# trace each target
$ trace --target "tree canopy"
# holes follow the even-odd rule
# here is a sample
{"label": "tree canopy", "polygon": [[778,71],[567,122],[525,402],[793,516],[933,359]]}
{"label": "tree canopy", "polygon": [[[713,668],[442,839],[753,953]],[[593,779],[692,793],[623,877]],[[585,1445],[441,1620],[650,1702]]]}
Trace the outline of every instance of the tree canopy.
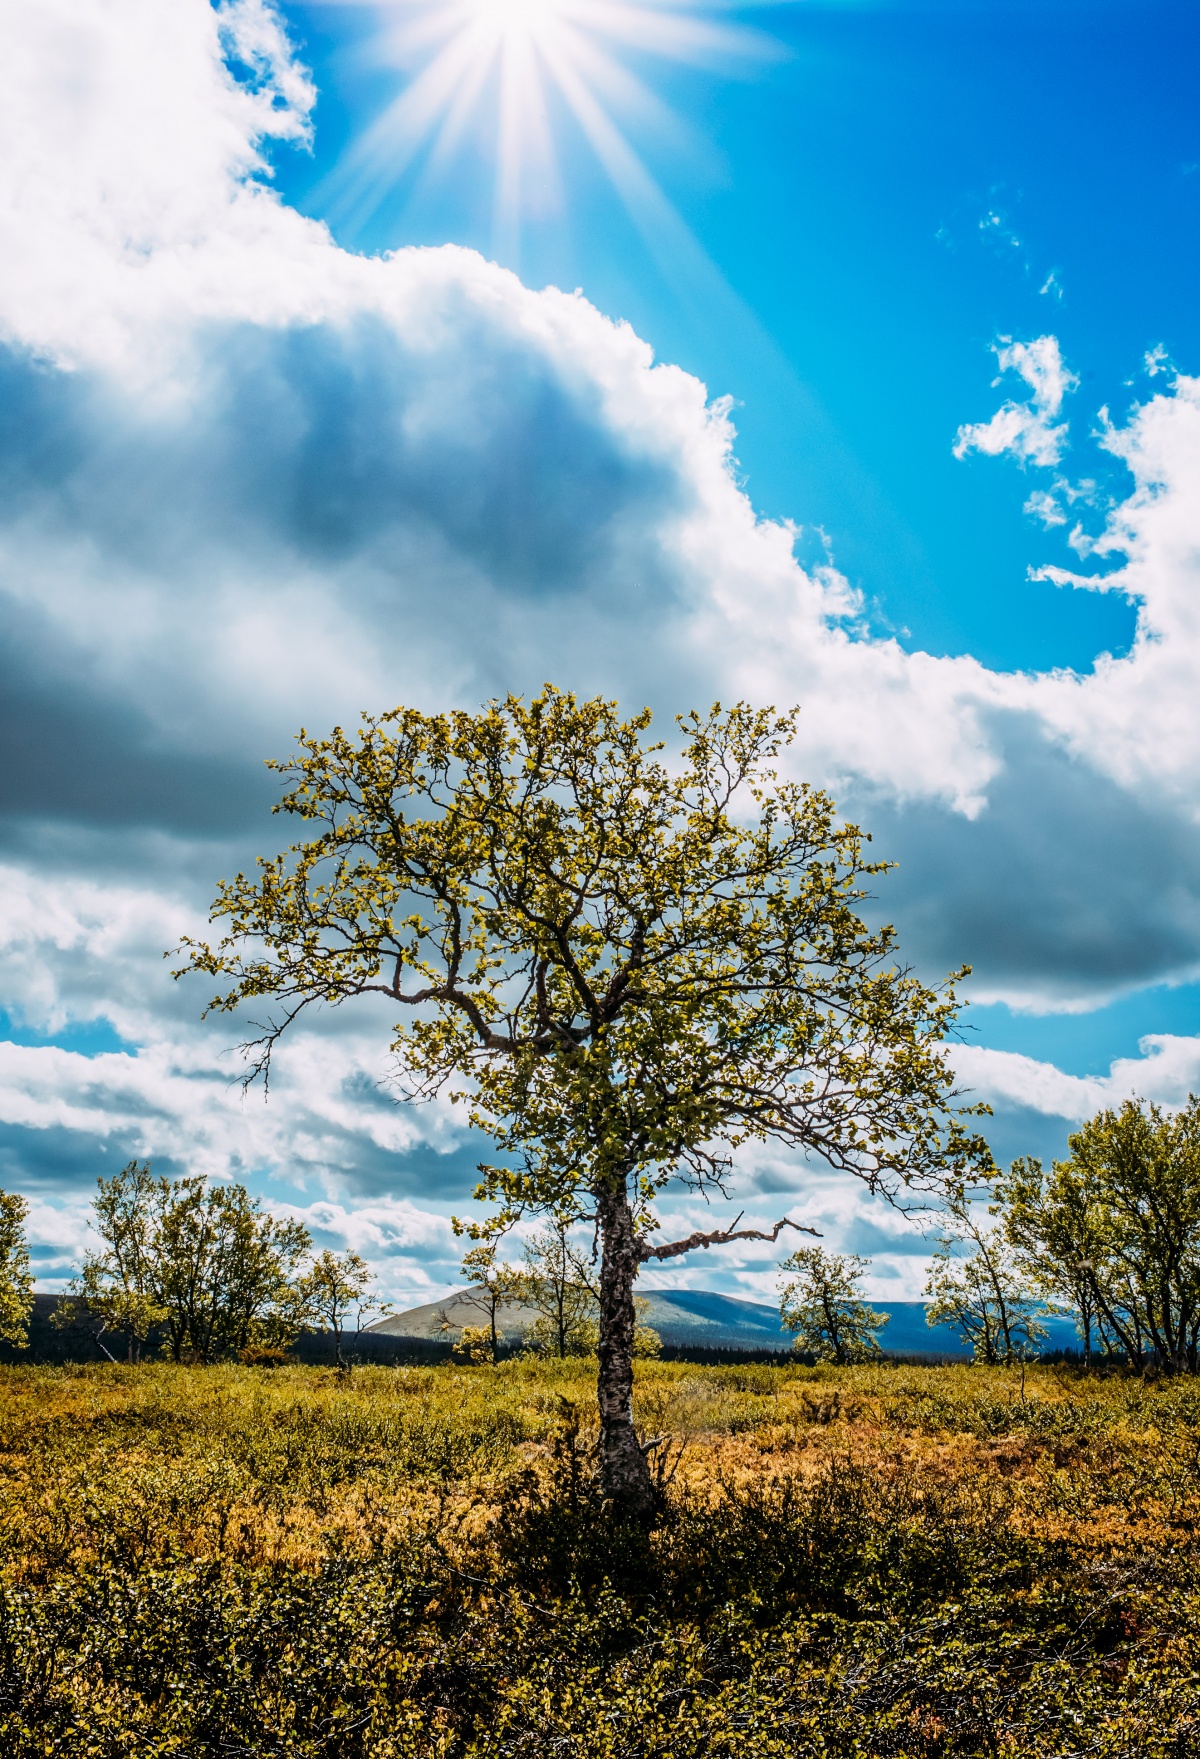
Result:
{"label": "tree canopy", "polygon": [[27,1346],[29,1319],[33,1304],[33,1281],[24,1224],[27,1213],[27,1202],[21,1195],[0,1191],[0,1339],[21,1348]]}
{"label": "tree canopy", "polygon": [[[971,1347],[976,1360],[991,1365],[1032,1358],[1048,1334],[1040,1320],[1052,1311],[1033,1294],[1022,1263],[1008,1244],[1003,1226],[987,1224],[977,1210],[975,1197],[993,1194],[965,1182],[949,1188],[940,1222],[939,1246],[932,1260],[925,1292],[929,1298],[925,1317],[929,1327],[950,1324]],[[1000,1204],[990,1204],[988,1214],[997,1215]]]}
{"label": "tree canopy", "polygon": [[306,1316],[298,1278],[301,1261],[312,1243],[302,1225],[272,1217],[239,1185],[211,1185],[198,1175],[173,1181],[153,1175],[149,1162],[134,1160],[109,1178],[100,1177],[93,1215],[99,1248],[88,1252],[72,1290],[54,1317],[63,1326],[91,1319],[100,1348],[111,1356],[104,1336],[124,1337],[129,1359],[138,1357],[152,1330],[159,1327],[174,1360],[197,1359],[206,1362],[260,1345],[277,1346],[292,1341]]}
{"label": "tree canopy", "polygon": [[880,1355],[878,1335],[891,1316],[873,1310],[861,1293],[861,1280],[868,1262],[857,1255],[832,1254],[819,1247],[801,1248],[784,1260],[780,1270],[793,1273],[780,1290],[781,1323],[794,1334],[794,1349],[840,1365],[872,1360]]}

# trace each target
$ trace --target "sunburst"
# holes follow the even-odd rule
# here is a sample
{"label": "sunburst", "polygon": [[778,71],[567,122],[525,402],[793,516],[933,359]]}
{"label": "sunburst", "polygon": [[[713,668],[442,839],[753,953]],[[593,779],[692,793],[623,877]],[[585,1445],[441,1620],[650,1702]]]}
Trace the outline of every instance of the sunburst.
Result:
{"label": "sunburst", "polygon": [[477,136],[481,118],[494,119],[494,145],[491,151],[496,242],[507,256],[515,250],[522,218],[564,199],[551,119],[553,109],[572,117],[643,232],[653,232],[663,199],[632,142],[643,127],[684,137],[686,128],[627,62],[629,57],[698,66],[729,76],[778,53],[777,45],[762,33],[720,16],[730,9],[720,0],[388,0],[375,0],[382,24],[368,51],[377,62],[394,65],[409,76],[401,91],[347,153],[336,175],[336,206],[362,215],[376,207],[420,158],[431,174],[444,173]]}

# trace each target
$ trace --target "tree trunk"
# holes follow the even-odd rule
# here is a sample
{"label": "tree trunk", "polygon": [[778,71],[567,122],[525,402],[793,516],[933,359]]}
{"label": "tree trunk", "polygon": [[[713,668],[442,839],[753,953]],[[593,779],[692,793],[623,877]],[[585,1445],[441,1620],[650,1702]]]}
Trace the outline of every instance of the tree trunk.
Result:
{"label": "tree trunk", "polygon": [[600,1286],[598,1399],[600,1420],[600,1474],[602,1488],[618,1516],[647,1525],[652,1520],[658,1503],[653,1483],[632,1422],[634,1315],[633,1285],[639,1262],[632,1210],[625,1190],[601,1193],[596,1200],[602,1243]]}

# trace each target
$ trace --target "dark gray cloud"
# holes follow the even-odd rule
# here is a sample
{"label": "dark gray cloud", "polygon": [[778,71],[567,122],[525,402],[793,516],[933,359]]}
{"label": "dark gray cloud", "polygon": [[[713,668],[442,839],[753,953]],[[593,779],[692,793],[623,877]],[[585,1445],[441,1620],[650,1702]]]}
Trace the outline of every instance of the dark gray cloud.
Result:
{"label": "dark gray cloud", "polygon": [[[0,811],[93,824],[155,825],[185,837],[243,828],[271,796],[261,765],[272,721],[274,750],[314,711],[298,672],[312,672],[312,647],[334,631],[330,665],[409,689],[431,660],[437,677],[478,675],[480,691],[539,683],[544,670],[573,671],[574,604],[604,618],[615,646],[623,619],[645,626],[667,606],[677,571],[646,535],[687,494],[683,472],[623,441],[599,408],[595,384],[568,384],[546,355],[507,336],[464,303],[439,347],[372,317],[282,330],[243,325],[199,336],[195,376],[168,398],[129,394],[96,372],[60,373],[0,348],[0,734],[6,759],[0,779]],[[219,675],[222,623],[258,609],[263,698],[293,709],[265,715],[252,681],[233,693]],[[391,692],[369,702],[333,684],[317,708],[390,707]],[[534,626],[555,604],[562,649],[547,654]]]}
{"label": "dark gray cloud", "polygon": [[988,788],[986,805],[974,820],[929,802],[896,803],[876,798],[855,809],[873,834],[876,853],[898,863],[897,871],[878,882],[875,911],[902,926],[902,951],[929,972],[971,963],[977,990],[1037,997],[1048,1003],[1103,997],[1180,975],[1200,962],[1200,826],[1148,790],[1126,790],[1048,739],[1030,720],[1009,713],[994,717],[994,733],[1003,755],[1003,766]]}

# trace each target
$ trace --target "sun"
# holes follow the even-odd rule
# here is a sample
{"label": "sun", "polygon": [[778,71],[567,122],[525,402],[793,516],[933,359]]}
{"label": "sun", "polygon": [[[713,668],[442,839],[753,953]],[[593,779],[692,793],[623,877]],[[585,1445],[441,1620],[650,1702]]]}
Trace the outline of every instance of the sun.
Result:
{"label": "sun", "polygon": [[518,252],[521,219],[564,200],[552,117],[572,119],[644,232],[656,224],[645,211],[663,200],[631,142],[642,125],[683,137],[687,130],[628,61],[690,64],[729,74],[779,52],[772,40],[742,24],[729,22],[724,0],[375,0],[381,27],[368,53],[408,76],[396,97],[350,150],[336,173],[333,203],[344,212],[363,219],[420,160],[426,176],[444,174],[478,137],[481,119],[490,119],[494,230],[497,252],[511,262]]}
{"label": "sun", "polygon": [[475,10],[497,30],[506,33],[536,33],[539,26],[545,26],[565,9],[566,0],[475,0]]}

